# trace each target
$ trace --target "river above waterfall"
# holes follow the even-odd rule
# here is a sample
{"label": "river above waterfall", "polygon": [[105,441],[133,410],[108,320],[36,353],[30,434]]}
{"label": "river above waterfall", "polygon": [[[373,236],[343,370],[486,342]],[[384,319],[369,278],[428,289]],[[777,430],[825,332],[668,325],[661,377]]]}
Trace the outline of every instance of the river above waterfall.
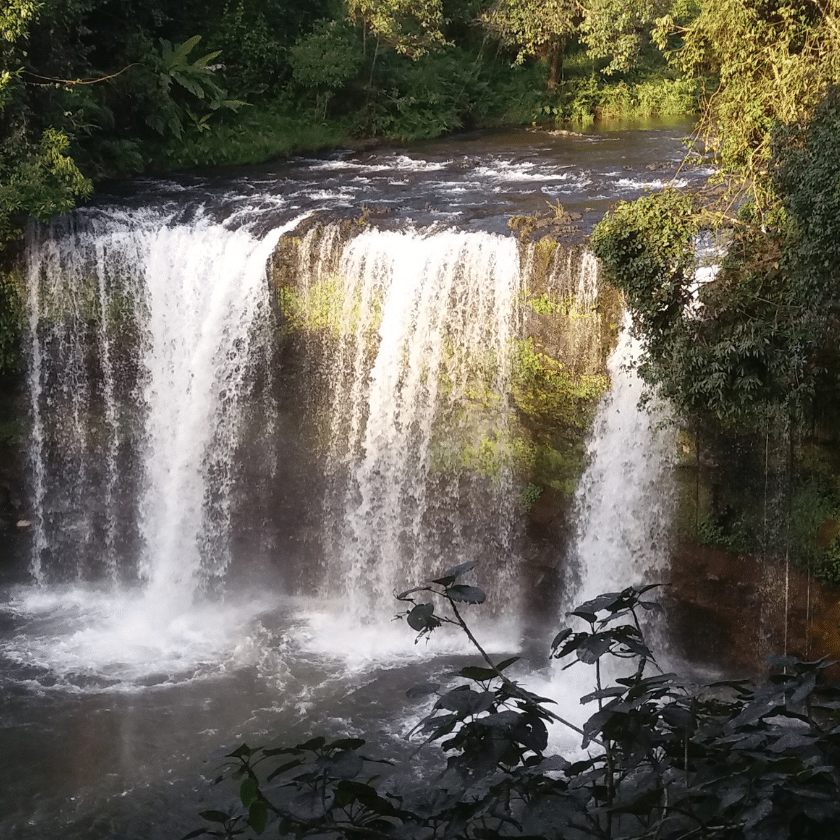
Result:
{"label": "river above waterfall", "polygon": [[[515,551],[523,506],[510,349],[523,327],[519,308],[529,294],[507,220],[513,215],[543,213],[558,203],[586,230],[610,203],[667,185],[700,183],[708,169],[682,167],[685,123],[570,134],[533,131],[484,132],[425,143],[298,158],[246,170],[176,175],[107,186],[87,206],[30,233],[30,346],[29,353],[31,562],[6,574],[0,600],[0,746],[7,757],[0,772],[0,835],[23,840],[122,840],[177,837],[195,826],[196,811],[230,804],[231,793],[201,783],[239,741],[297,741],[320,731],[368,736],[392,755],[419,713],[404,691],[463,662],[468,650],[458,638],[417,646],[404,622],[392,622],[391,594],[464,559],[481,559],[475,580],[493,594],[481,636],[492,653],[517,653],[528,586],[554,592],[550,564],[543,564],[539,583]],[[278,313],[269,293],[266,263],[283,234],[311,214],[361,223],[355,239],[345,243],[331,227],[300,237],[294,300]],[[576,328],[596,307],[592,261],[570,261],[563,315]],[[300,321],[309,332],[280,363],[273,347]],[[646,449],[638,428],[615,413],[609,435],[635,434],[633,450]],[[555,687],[571,708],[582,690]],[[658,466],[648,489],[661,497]],[[569,346],[586,343],[576,331]]]}
{"label": "river above waterfall", "polygon": [[378,224],[430,226],[435,224],[505,233],[510,216],[545,213],[559,202],[565,210],[581,215],[581,228],[590,229],[616,199],[629,200],[671,184],[677,187],[699,186],[713,171],[696,156],[689,155],[683,141],[689,137],[693,126],[683,119],[657,120],[628,123],[608,123],[580,131],[510,130],[483,131],[420,143],[378,146],[367,151],[339,150],[318,157],[303,156],[255,167],[176,176],[164,179],[142,179],[103,188],[94,205],[118,203],[124,206],[157,206],[170,209],[177,218],[189,219],[191,205],[197,202],[212,208],[214,215],[228,225],[245,224],[257,230],[269,230],[301,214],[323,210],[356,216],[373,211]]}

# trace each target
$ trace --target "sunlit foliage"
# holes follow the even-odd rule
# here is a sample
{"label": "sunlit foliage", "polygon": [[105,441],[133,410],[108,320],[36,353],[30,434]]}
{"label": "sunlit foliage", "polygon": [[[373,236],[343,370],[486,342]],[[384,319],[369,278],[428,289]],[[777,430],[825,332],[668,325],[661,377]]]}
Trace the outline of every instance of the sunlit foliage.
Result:
{"label": "sunlit foliage", "polygon": [[709,90],[701,117],[701,131],[725,169],[762,173],[769,159],[771,130],[776,123],[803,123],[830,85],[840,83],[840,2],[833,0],[780,0],[705,0],[697,17],[682,26],[669,14],[661,19],[655,35],[661,46],[671,45],[669,60],[685,74],[708,77]]}
{"label": "sunlit foliage", "polygon": [[430,49],[445,43],[442,31],[443,17],[441,0],[347,0],[347,6],[352,17],[362,19],[376,36],[392,46],[399,52],[413,58],[423,55]]}

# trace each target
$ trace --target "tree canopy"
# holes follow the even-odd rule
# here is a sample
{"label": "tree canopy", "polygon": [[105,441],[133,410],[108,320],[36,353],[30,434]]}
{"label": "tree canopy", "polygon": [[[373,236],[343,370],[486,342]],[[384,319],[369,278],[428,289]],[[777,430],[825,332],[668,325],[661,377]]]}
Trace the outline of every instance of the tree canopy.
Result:
{"label": "tree canopy", "polygon": [[432,49],[445,43],[442,30],[444,20],[441,0],[346,0],[351,17],[362,19],[375,35],[394,47],[399,52],[413,58],[417,58]]}
{"label": "tree canopy", "polygon": [[484,23],[506,44],[513,46],[517,51],[516,61],[522,63],[527,57],[546,56],[550,64],[548,83],[550,89],[557,86],[565,44],[575,30],[576,19],[579,7],[576,0],[546,0],[540,4],[526,0],[497,0],[483,16]]}
{"label": "tree canopy", "polygon": [[[592,244],[614,282],[626,292],[649,351],[643,370],[688,416],[714,418],[725,423],[764,424],[768,412],[805,420],[840,409],[840,357],[837,353],[838,279],[837,243],[840,239],[840,211],[836,197],[840,159],[838,6],[818,6],[798,0],[771,4],[749,0],[727,0],[720,4],[707,4],[694,22],[681,30],[683,39],[670,58],[689,72],[716,72],[719,81],[706,100],[701,126],[725,171],[739,175],[740,197],[733,200],[737,213],[715,215],[687,196],[669,192],[617,206],[596,229]],[[731,242],[716,279],[697,288],[694,274],[694,239],[700,228],[712,228],[723,222],[731,230]]]}
{"label": "tree canopy", "polygon": [[775,125],[805,122],[830,85],[840,83],[840,4],[835,0],[772,0],[722,0],[715,2],[705,1],[694,18],[683,24],[676,23],[672,12],[660,18],[655,34],[658,44],[667,49],[669,61],[683,73],[708,78],[708,92],[701,114],[701,132],[716,153],[718,164],[729,170],[763,173],[770,156],[770,141]]}

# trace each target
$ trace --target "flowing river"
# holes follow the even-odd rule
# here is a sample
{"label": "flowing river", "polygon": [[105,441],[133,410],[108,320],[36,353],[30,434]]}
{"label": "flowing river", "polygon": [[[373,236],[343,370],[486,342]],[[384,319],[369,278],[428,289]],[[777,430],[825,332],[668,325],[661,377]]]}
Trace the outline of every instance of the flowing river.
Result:
{"label": "flowing river", "polygon": [[[538,583],[524,555],[522,479],[516,465],[521,421],[510,395],[518,387],[510,349],[525,331],[520,303],[529,294],[527,260],[508,227],[508,218],[563,208],[585,232],[612,202],[671,184],[699,184],[709,171],[682,165],[685,124],[655,124],[575,134],[522,131],[479,133],[425,144],[292,160],[239,172],[192,174],[110,186],[89,206],[29,231],[28,442],[30,549],[25,565],[5,564],[0,591],[0,836],[25,840],[123,840],[179,837],[198,825],[197,811],[233,803],[235,791],[209,785],[225,753],[242,741],[294,743],[318,732],[364,736],[384,755],[400,755],[403,735],[424,711],[404,692],[473,658],[464,641],[448,633],[416,646],[392,596],[464,560],[478,560],[474,581],[489,591],[488,605],[470,612],[490,652],[520,652]],[[645,579],[666,558],[670,443],[638,406],[639,385],[628,365],[636,349],[624,333],[609,362],[612,385],[594,422],[588,464],[573,504],[577,530],[564,559],[540,567],[557,570],[543,648],[563,622],[560,613],[572,600]],[[570,325],[594,311],[599,292],[596,265],[580,246],[550,268],[571,303]],[[524,658],[519,677],[532,676],[574,716],[578,688],[543,671],[542,654]],[[281,271],[295,282],[277,297],[268,281]],[[589,339],[576,326],[565,343],[581,348]]]}

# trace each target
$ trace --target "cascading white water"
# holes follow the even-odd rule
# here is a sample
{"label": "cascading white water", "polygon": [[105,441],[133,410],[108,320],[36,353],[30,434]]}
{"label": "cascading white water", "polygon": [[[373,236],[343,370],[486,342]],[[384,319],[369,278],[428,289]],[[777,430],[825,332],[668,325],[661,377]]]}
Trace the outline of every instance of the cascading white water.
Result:
{"label": "cascading white water", "polygon": [[564,604],[567,608],[605,592],[661,581],[661,574],[666,569],[674,500],[672,462],[675,449],[673,429],[666,424],[665,407],[654,398],[644,407],[639,406],[644,386],[634,367],[641,350],[639,340],[633,338],[629,313],[625,317],[618,343],[608,362],[612,385],[599,407],[589,446],[589,464],[580,482],[576,497],[576,537]]}
{"label": "cascading white water", "polygon": [[[569,554],[560,607],[560,624],[583,625],[582,620],[564,614],[583,602],[602,594],[661,581],[669,561],[668,552],[675,492],[673,477],[674,429],[666,423],[665,405],[653,398],[644,407],[639,404],[645,388],[634,367],[642,350],[639,340],[633,337],[630,314],[625,314],[618,342],[607,363],[611,381],[610,390],[603,396],[595,418],[588,447],[589,461],[575,493],[575,536]],[[562,660],[543,677],[530,680],[532,690],[554,699],[567,719],[580,728],[594,711],[594,704],[582,705],[579,699],[596,688],[592,671],[579,661],[568,671],[569,660]],[[577,732],[559,727],[551,733],[555,748],[571,756],[581,746]],[[608,656],[599,661],[602,680],[606,674],[620,676],[620,664]]]}
{"label": "cascading white water", "polygon": [[[265,265],[284,229],[262,239],[198,218],[183,226],[157,212],[135,212],[112,218],[77,216],[76,228],[33,234],[30,257],[31,388],[37,537],[33,572],[39,581],[99,578],[140,581],[155,615],[177,616],[203,586],[222,575],[229,560],[233,473],[243,402],[269,308]],[[475,559],[497,609],[518,614],[518,566],[510,552],[518,505],[514,467],[517,430],[510,398],[512,345],[520,335],[521,259],[514,239],[486,233],[445,230],[367,231],[344,242],[338,226],[326,227],[304,241],[297,285],[299,326],[322,335],[320,373],[329,380],[318,435],[328,452],[324,591],[340,594],[355,617],[385,618],[394,611],[393,593],[427,580],[448,565]],[[598,417],[590,453],[592,460],[579,491],[578,598],[623,585],[654,567],[665,544],[668,518],[661,486],[666,443],[653,430],[654,421],[636,408],[641,385],[625,370],[631,351],[625,335],[611,361],[613,389]],[[597,271],[585,254],[580,265],[556,267],[583,312],[597,295]],[[658,493],[663,506],[652,508],[649,493]]]}
{"label": "cascading white water", "polygon": [[331,292],[336,306],[327,319],[329,332],[324,368],[330,372],[327,420],[330,455],[327,467],[333,474],[328,587],[341,592],[350,611],[359,616],[388,617],[394,610],[393,593],[426,580],[450,565],[470,559],[485,560],[484,577],[497,592],[505,586],[514,509],[510,430],[512,414],[508,399],[512,342],[517,333],[515,306],[520,280],[516,241],[486,233],[370,230],[340,245],[340,256],[331,260],[325,252],[336,247],[334,228],[319,240],[319,258],[301,260],[314,268],[298,280],[310,324],[321,325],[325,297]]}
{"label": "cascading white water", "polygon": [[222,237],[214,224],[161,229],[151,239],[145,272],[147,296],[143,304],[148,311],[143,402],[147,407],[144,469],[146,485],[141,508],[141,529],[146,547],[141,573],[148,581],[148,592],[154,598],[189,599],[204,576],[221,574],[229,561],[229,538],[234,454],[238,443],[240,403],[246,393],[249,373],[261,327],[269,307],[265,265],[280,233],[258,242],[245,231],[228,232]]}
{"label": "cascading white water", "polygon": [[145,602],[157,615],[172,618],[189,606],[198,591],[223,572],[230,559],[231,496],[243,403],[249,395],[254,362],[265,339],[270,307],[265,265],[283,229],[259,240],[243,229],[233,231],[202,217],[181,225],[162,214],[148,210],[83,216],[30,232],[29,266],[30,358],[29,371],[33,435],[31,457],[34,486],[35,548],[32,571],[37,582],[102,579],[143,581]]}

